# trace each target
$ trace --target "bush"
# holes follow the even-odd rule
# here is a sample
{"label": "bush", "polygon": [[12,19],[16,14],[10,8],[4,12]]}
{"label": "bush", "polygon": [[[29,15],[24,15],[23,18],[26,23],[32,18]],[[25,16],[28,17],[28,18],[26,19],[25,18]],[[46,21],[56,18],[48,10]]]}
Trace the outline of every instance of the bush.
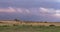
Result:
{"label": "bush", "polygon": [[4,26],[0,26],[3,27],[9,27],[9,25],[2,25]]}
{"label": "bush", "polygon": [[48,23],[46,20],[44,23]]}
{"label": "bush", "polygon": [[51,26],[56,26],[54,25],[48,25]]}
{"label": "bush", "polygon": [[2,22],[0,22],[0,23],[4,23]]}
{"label": "bush", "polygon": [[13,24],[13,26],[19,26],[17,24]]}

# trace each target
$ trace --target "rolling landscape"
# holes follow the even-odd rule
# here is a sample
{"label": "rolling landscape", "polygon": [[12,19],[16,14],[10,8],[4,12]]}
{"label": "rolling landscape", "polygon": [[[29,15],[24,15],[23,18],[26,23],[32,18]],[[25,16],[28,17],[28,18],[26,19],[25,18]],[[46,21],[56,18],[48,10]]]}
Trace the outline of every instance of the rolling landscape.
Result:
{"label": "rolling landscape", "polygon": [[16,20],[18,21],[10,20],[6,20],[4,21],[3,19],[1,22],[0,20],[0,25],[15,25],[13,24],[18,25],[27,25],[38,26],[47,26],[51,25],[60,26],[60,22],[40,22],[28,21],[20,21]]}
{"label": "rolling landscape", "polygon": [[60,32],[60,0],[0,0],[0,32]]}
{"label": "rolling landscape", "polygon": [[12,20],[1,20],[0,23],[0,32],[60,32],[60,22],[36,22],[28,21],[24,21]]}

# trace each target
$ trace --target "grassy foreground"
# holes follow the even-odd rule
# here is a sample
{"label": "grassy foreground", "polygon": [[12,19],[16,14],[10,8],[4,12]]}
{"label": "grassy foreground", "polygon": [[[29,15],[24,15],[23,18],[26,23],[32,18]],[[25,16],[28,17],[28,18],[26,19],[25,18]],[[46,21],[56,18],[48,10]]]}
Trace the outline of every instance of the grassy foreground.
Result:
{"label": "grassy foreground", "polygon": [[60,26],[37,26],[25,25],[12,25],[14,26],[2,25],[4,26],[0,26],[0,32],[60,32]]}

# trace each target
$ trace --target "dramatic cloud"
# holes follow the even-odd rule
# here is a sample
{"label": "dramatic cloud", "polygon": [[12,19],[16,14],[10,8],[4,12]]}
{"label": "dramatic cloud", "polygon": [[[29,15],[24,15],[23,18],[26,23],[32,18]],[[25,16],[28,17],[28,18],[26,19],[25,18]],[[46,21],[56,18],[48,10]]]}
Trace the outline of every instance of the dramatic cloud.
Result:
{"label": "dramatic cloud", "polygon": [[30,13],[29,9],[23,8],[17,8],[10,7],[6,8],[0,8],[0,12],[4,12],[11,13],[15,12],[23,14],[29,14]]}
{"label": "dramatic cloud", "polygon": [[[44,20],[44,21],[58,21],[58,19],[60,19],[60,0],[0,0],[0,14],[1,12],[6,12],[8,14],[8,13],[13,13],[14,16],[16,16],[16,17],[19,16],[18,18],[20,17],[20,18],[22,18],[22,19],[27,19],[27,20],[41,20],[41,21]],[[5,14],[3,14],[4,16]],[[13,17],[10,17],[13,18]],[[16,15],[18,15],[16,16]],[[1,15],[0,15],[1,16]],[[53,19],[53,20],[52,20]],[[57,20],[56,20],[57,19]],[[60,21],[60,20],[59,21]]]}
{"label": "dramatic cloud", "polygon": [[[15,7],[22,8],[20,7],[25,8],[30,8],[35,7],[35,8],[39,7],[43,7],[52,8],[60,8],[60,3],[59,3],[55,1],[60,1],[58,0],[0,0],[0,8],[6,8],[10,6],[13,7]],[[48,6],[47,7],[47,5],[48,5]]]}
{"label": "dramatic cloud", "polygon": [[43,15],[47,15],[55,17],[60,17],[60,9],[56,9],[48,8],[40,8],[41,15],[43,12]]}
{"label": "dramatic cloud", "polygon": [[27,9],[23,8],[16,8],[17,12],[22,13],[29,13],[31,12]]}
{"label": "dramatic cloud", "polygon": [[9,7],[7,8],[0,8],[0,12],[15,12],[15,9],[11,8],[13,7]]}
{"label": "dramatic cloud", "polygon": [[0,8],[0,12],[11,12],[9,13],[14,12],[15,12],[23,14],[30,14],[34,15],[32,14],[37,15],[56,15],[56,16],[60,14],[60,9],[48,8],[42,8],[44,7],[36,8],[28,8],[30,9],[22,8],[17,8],[10,7],[6,8]]}

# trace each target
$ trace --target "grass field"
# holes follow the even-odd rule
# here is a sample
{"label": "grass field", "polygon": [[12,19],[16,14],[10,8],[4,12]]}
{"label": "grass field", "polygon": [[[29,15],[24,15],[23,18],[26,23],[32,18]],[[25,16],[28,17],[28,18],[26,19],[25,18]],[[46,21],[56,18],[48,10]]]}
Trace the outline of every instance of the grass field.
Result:
{"label": "grass field", "polygon": [[37,26],[25,25],[20,25],[12,26],[2,25],[4,26],[0,26],[0,32],[60,32],[60,27],[58,26]]}
{"label": "grass field", "polygon": [[[33,23],[23,23],[25,22],[22,23],[14,21],[0,21],[0,32],[60,32],[60,28],[59,24],[60,24],[59,22],[51,23],[53,22],[49,23],[35,23],[37,22]],[[52,24],[56,26],[48,26]]]}

